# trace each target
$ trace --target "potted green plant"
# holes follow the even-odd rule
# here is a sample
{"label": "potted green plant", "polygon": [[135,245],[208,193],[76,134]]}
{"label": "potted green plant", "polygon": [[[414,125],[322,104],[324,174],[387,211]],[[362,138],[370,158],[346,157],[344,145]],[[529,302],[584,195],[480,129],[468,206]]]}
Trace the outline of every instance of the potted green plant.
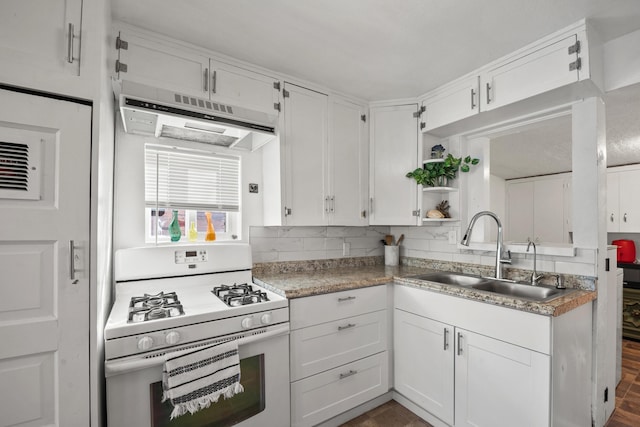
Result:
{"label": "potted green plant", "polygon": [[448,154],[446,158],[441,162],[433,162],[425,163],[423,168],[418,168],[406,174],[406,177],[415,179],[416,183],[425,186],[436,187],[447,186],[449,180],[455,179],[459,170],[463,172],[468,172],[471,166],[479,164],[479,159],[468,156],[464,158],[455,158],[452,154]]}

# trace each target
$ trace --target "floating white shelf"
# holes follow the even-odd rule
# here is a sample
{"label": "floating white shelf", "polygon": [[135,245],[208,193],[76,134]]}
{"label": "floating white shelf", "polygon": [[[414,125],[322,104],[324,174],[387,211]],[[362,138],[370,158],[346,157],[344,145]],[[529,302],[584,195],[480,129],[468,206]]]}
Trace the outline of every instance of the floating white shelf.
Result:
{"label": "floating white shelf", "polygon": [[427,159],[423,161],[423,165],[429,163],[440,163],[444,162],[445,159],[443,158],[438,158],[436,159]]}
{"label": "floating white shelf", "polygon": [[423,187],[423,192],[453,192],[458,191],[458,188],[452,187]]}
{"label": "floating white shelf", "polygon": [[425,222],[454,222],[459,221],[459,219],[451,218],[423,218],[422,221]]}

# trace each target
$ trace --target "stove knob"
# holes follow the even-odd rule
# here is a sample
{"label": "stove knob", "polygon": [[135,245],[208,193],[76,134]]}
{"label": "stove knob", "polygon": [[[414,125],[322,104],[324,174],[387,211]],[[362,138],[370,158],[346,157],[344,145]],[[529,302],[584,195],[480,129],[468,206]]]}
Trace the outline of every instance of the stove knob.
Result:
{"label": "stove knob", "polygon": [[153,340],[150,336],[145,336],[138,340],[137,345],[138,349],[142,351],[149,350],[153,345]]}
{"label": "stove knob", "polygon": [[268,324],[272,322],[272,314],[270,313],[266,313],[261,316],[261,323],[264,324]]}
{"label": "stove knob", "polygon": [[247,317],[243,319],[241,323],[242,327],[246,329],[251,328],[253,325],[253,318],[251,317]]}
{"label": "stove knob", "polygon": [[180,334],[176,331],[171,331],[165,336],[165,340],[166,344],[171,345],[173,345],[179,342],[180,338]]}

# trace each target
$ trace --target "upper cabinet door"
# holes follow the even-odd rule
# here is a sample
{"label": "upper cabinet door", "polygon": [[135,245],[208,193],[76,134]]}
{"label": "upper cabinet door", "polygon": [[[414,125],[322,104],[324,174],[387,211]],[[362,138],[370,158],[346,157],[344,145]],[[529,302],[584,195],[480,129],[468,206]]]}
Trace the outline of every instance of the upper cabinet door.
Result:
{"label": "upper cabinet door", "polygon": [[640,182],[640,170],[627,170],[619,173],[619,204],[620,208],[619,213],[619,232],[640,232],[640,198],[636,196],[638,183]]}
{"label": "upper cabinet door", "polygon": [[330,187],[329,194],[330,225],[359,226],[368,224],[368,146],[366,138],[366,125],[363,119],[365,112],[364,107],[341,98],[332,96],[330,101],[329,166]]}
{"label": "upper cabinet door", "polygon": [[208,57],[174,47],[164,43],[123,31],[120,35],[120,39],[126,43],[126,48],[123,44],[118,50],[119,58],[116,63],[116,78],[133,81],[156,87],[202,98],[208,98],[210,74]]}
{"label": "upper cabinet door", "polygon": [[481,106],[481,111],[487,111],[546,92],[553,89],[578,81],[580,67],[575,63],[579,58],[579,52],[570,53],[570,48],[576,44],[577,36],[573,35],[541,48],[538,50],[507,63],[488,70],[480,76]]}
{"label": "upper cabinet door", "polygon": [[264,112],[270,114],[279,114],[279,83],[277,79],[227,64],[210,60],[210,87],[211,99],[224,104],[229,104]]}
{"label": "upper cabinet door", "polygon": [[0,76],[4,82],[14,81],[9,74],[15,72],[28,73],[32,79],[47,78],[47,74],[79,76],[80,72],[80,48],[81,24],[82,0],[3,0],[0,15],[0,57],[4,58]]}
{"label": "upper cabinet door", "polygon": [[620,172],[607,172],[607,191],[606,195],[607,201],[607,212],[606,216],[607,226],[607,232],[620,232],[620,200],[619,196],[620,180]]}
{"label": "upper cabinet door", "polygon": [[478,76],[474,76],[467,79],[459,81],[442,89],[435,92],[423,101],[424,111],[422,115],[421,130],[425,132],[457,121],[476,114],[480,111],[479,106],[480,99],[479,92],[479,80]]}
{"label": "upper cabinet door", "polygon": [[421,218],[417,214],[417,188],[414,180],[407,178],[406,174],[418,167],[418,126],[415,114],[418,108],[417,104],[379,107],[371,108],[370,139],[370,225],[416,225]]}
{"label": "upper cabinet door", "polygon": [[324,225],[328,224],[329,205],[326,199],[327,195],[327,178],[325,165],[327,161],[328,97],[324,94],[320,93],[291,84],[285,83],[284,110],[284,133],[283,137],[285,150],[285,217],[286,225]]}

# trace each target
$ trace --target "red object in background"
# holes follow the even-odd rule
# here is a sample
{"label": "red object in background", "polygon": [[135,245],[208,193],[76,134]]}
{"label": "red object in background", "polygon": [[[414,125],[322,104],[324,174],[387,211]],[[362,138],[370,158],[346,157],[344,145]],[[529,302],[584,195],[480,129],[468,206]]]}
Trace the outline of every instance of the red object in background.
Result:
{"label": "red object in background", "polygon": [[617,246],[617,259],[618,263],[634,263],[636,259],[636,251],[635,244],[633,240],[628,240],[623,239],[619,240],[613,240],[611,244]]}

